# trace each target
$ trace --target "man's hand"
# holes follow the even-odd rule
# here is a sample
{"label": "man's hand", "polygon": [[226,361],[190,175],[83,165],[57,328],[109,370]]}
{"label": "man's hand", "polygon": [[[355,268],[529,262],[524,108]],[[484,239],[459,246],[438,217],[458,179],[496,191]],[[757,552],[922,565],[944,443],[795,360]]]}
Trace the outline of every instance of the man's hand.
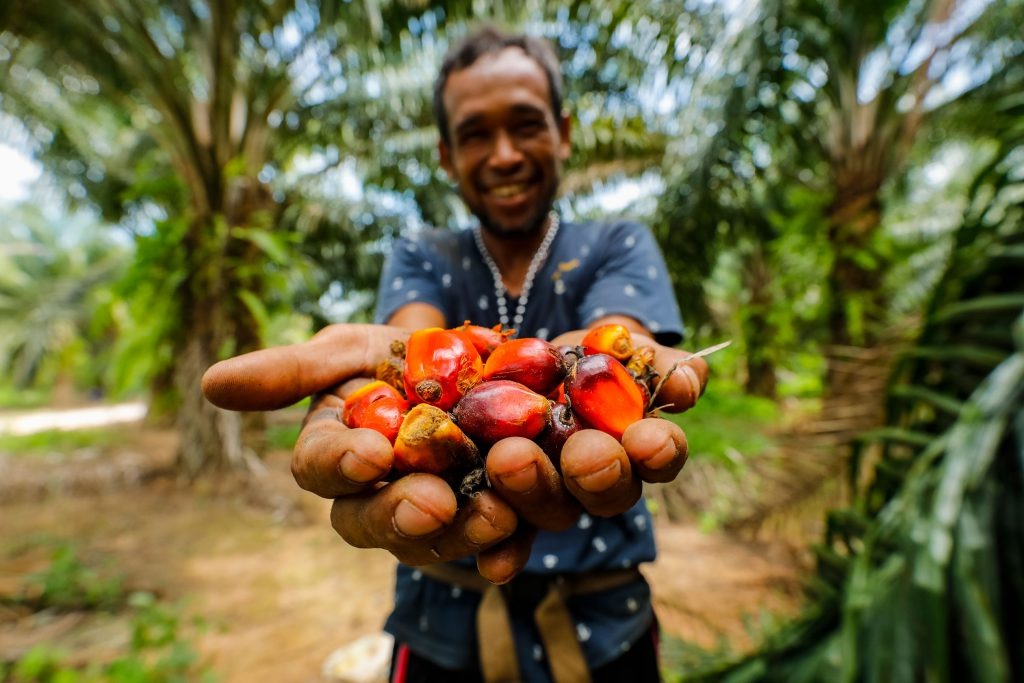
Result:
{"label": "man's hand", "polygon": [[[300,487],[333,501],[332,524],[341,537],[354,546],[385,548],[406,564],[426,564],[476,554],[481,575],[498,584],[509,580],[525,566],[536,529],[559,530],[571,525],[583,509],[596,515],[613,515],[626,510],[640,498],[642,481],[659,482],[672,480],[685,464],[687,449],[684,433],[675,424],[663,419],[644,419],[627,428],[621,443],[600,431],[586,429],[569,438],[561,455],[561,474],[536,443],[516,437],[495,444],[487,454],[486,467],[492,489],[476,494],[460,507],[452,490],[440,477],[416,473],[386,483],[394,455],[388,439],[373,430],[349,428],[340,420],[344,397],[369,376],[388,355],[391,342],[408,336],[403,328],[371,325],[334,325],[321,331],[306,343],[262,350],[223,361],[210,368],[203,379],[203,392],[215,405],[234,410],[269,410],[287,406],[309,395],[315,396],[294,451],[292,471]],[[701,358],[678,364],[687,354],[635,335],[636,342],[656,348],[655,367],[662,376],[674,369],[661,388],[657,403],[677,412],[693,406],[707,382],[707,366]],[[570,334],[555,343],[572,343]]]}

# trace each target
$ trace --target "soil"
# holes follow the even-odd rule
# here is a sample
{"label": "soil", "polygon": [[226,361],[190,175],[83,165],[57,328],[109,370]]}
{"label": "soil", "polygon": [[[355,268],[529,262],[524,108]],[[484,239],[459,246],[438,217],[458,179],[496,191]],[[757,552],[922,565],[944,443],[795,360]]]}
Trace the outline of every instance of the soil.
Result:
{"label": "soil", "polygon": [[[240,494],[237,486],[184,485],[171,478],[151,475],[172,462],[176,442],[174,432],[126,425],[121,445],[109,452],[32,457],[0,455],[0,662],[14,662],[35,644],[44,643],[60,648],[78,663],[105,661],[125,651],[129,636],[127,611],[99,612],[34,611],[24,605],[26,577],[49,567],[56,545],[70,541],[80,559],[105,575],[123,577],[125,591],[148,591],[188,615],[201,616],[205,626],[194,629],[186,619],[184,633],[219,682],[322,682],[321,666],[331,651],[364,635],[378,632],[390,608],[394,561],[387,552],[348,548],[329,526],[329,503],[297,489],[288,470],[288,452],[271,452],[258,485]],[[749,648],[756,633],[749,626],[765,615],[791,615],[799,609],[804,566],[799,553],[782,542],[756,542],[698,530],[695,526],[656,524],[660,559],[643,570],[651,582],[663,632],[705,649],[726,646],[738,651]]]}

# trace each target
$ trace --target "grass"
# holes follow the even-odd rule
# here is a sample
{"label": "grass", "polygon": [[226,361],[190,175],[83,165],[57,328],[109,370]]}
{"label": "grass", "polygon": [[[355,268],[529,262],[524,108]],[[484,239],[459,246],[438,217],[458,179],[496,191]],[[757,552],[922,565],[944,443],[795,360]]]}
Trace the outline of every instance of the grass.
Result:
{"label": "grass", "polygon": [[773,444],[769,433],[780,421],[780,412],[777,402],[770,399],[745,395],[737,389],[719,383],[714,390],[704,395],[693,409],[678,415],[663,413],[663,416],[679,424],[686,433],[691,456],[716,462],[731,468],[738,466],[742,456],[760,453]]}
{"label": "grass", "polygon": [[48,430],[26,435],[0,434],[0,452],[19,455],[48,455],[56,453],[64,454],[91,448],[106,448],[123,442],[123,433],[111,428],[98,428],[68,431]]}

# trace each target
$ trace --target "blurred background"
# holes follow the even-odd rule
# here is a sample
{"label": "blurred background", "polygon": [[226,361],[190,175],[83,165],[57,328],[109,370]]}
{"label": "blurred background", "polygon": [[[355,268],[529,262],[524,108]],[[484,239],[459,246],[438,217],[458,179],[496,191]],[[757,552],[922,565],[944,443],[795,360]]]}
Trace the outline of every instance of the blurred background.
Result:
{"label": "blurred background", "polygon": [[[470,219],[438,165],[430,102],[434,74],[448,46],[483,20],[548,37],[562,58],[575,145],[557,208],[569,218],[629,215],[651,225],[666,257],[694,350],[731,338],[733,345],[710,358],[713,381],[697,409],[677,417],[689,437],[692,458],[677,482],[648,489],[663,551],[649,574],[666,636],[666,680],[1024,681],[1024,410],[1024,38],[1021,0],[771,0],[432,2],[421,0],[99,0],[71,3],[0,0],[0,598],[0,681],[317,681],[335,676],[321,666],[332,650],[379,629],[390,601],[390,556],[345,548],[332,534],[323,501],[306,499],[289,479],[287,460],[303,407],[243,417],[214,410],[197,391],[201,372],[218,359],[264,346],[301,341],[329,322],[368,321],[380,268],[395,236],[430,225],[466,228]],[[74,419],[87,407],[112,424],[83,428]]]}

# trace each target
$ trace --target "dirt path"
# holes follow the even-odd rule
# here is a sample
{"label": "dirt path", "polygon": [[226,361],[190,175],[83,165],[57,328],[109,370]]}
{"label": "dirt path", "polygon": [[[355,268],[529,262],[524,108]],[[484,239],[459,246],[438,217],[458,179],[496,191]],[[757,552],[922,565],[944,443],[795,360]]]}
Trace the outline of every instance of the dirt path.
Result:
{"label": "dirt path", "polygon": [[[128,589],[147,590],[206,620],[208,629],[194,634],[197,648],[222,683],[296,682],[321,681],[320,667],[330,651],[360,636],[378,631],[390,607],[394,560],[385,552],[352,549],[339,541],[327,522],[330,504],[297,490],[287,470],[287,453],[274,454],[259,503],[213,490],[187,489],[161,479],[142,484],[129,473],[171,458],[173,435],[126,427],[126,448],[113,459],[122,463],[98,477],[94,467],[112,458],[25,463],[25,458],[0,457],[0,597],[16,595],[26,574],[46,568],[55,542],[73,541],[81,557],[123,575]],[[708,648],[725,639],[739,649],[750,644],[745,618],[763,611],[790,613],[798,606],[798,573],[791,555],[778,546],[748,544],[683,526],[658,526],[660,560],[645,570],[653,585],[659,618],[667,632]],[[63,647],[83,662],[106,658],[126,641],[125,623],[116,617],[30,615],[0,608],[0,658],[9,661],[34,643],[47,642]]]}

